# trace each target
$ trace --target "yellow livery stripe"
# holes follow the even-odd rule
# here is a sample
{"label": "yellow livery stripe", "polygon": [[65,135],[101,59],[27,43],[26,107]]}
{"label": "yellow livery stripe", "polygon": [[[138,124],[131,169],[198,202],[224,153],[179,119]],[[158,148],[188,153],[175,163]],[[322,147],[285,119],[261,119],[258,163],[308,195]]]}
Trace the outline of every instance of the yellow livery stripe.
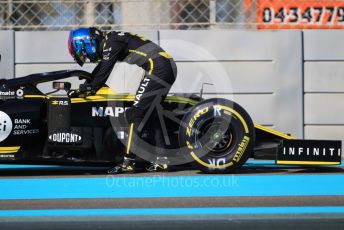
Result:
{"label": "yellow livery stripe", "polygon": [[295,137],[291,136],[288,135],[278,131],[262,126],[258,124],[254,124],[254,126],[256,129],[260,129],[261,130],[272,134],[280,137],[286,139],[291,140],[296,139]]}
{"label": "yellow livery stripe", "polygon": [[20,148],[20,146],[12,146],[10,147],[0,147],[0,151],[3,150],[7,151],[6,150],[8,151],[13,150],[17,150],[17,152]]}
{"label": "yellow livery stripe", "polygon": [[19,151],[20,147],[21,146],[12,146],[8,147],[0,147],[0,154],[13,153],[15,153]]}
{"label": "yellow livery stripe", "polygon": [[172,55],[166,52],[159,52],[159,56],[160,54],[163,58],[164,57],[168,59],[171,59],[172,57]]}
{"label": "yellow livery stripe", "polygon": [[73,98],[71,99],[71,103],[79,103],[92,102],[117,101],[132,101],[134,98],[134,96],[124,96],[120,97],[113,95],[115,96],[90,96],[86,98]]}
{"label": "yellow livery stripe", "polygon": [[154,68],[154,63],[152,59],[150,58],[149,57],[150,69],[148,73],[148,75],[151,75]]}
{"label": "yellow livery stripe", "polygon": [[19,151],[0,151],[0,154],[7,154],[16,153]]}
{"label": "yellow livery stripe", "polygon": [[96,93],[96,95],[116,95],[116,92],[112,89],[109,87],[103,87],[99,89]]}
{"label": "yellow livery stripe", "polygon": [[134,123],[131,123],[130,126],[130,130],[128,140],[128,144],[126,154],[129,154],[130,152],[131,143],[133,134]]}
{"label": "yellow livery stripe", "polygon": [[192,100],[194,99],[187,98],[176,96],[167,96],[165,100],[165,101],[170,102],[185,103],[193,105],[197,104],[199,102],[196,100]]}
{"label": "yellow livery stripe", "polygon": [[148,55],[146,53],[136,50],[129,50],[129,52],[134,53],[145,57]]}
{"label": "yellow livery stripe", "polygon": [[342,163],[340,162],[331,162],[315,161],[289,161],[281,160],[277,160],[276,164],[293,165],[337,165]]}
{"label": "yellow livery stripe", "polygon": [[41,95],[24,95],[24,98],[49,98],[47,96]]}
{"label": "yellow livery stripe", "polygon": [[[97,91],[97,94],[93,96],[89,96],[85,98],[71,98],[71,103],[79,103],[92,102],[113,101],[133,101],[134,99],[134,95],[130,95],[126,94],[122,95],[120,94],[116,94],[116,92],[111,89],[107,87],[103,87]],[[178,96],[167,96],[165,100],[167,102],[172,102],[189,104],[194,105],[198,103],[198,102],[199,101],[188,98],[186,98]],[[38,95],[26,95],[25,98],[49,98],[48,96]]]}
{"label": "yellow livery stripe", "polygon": [[[78,103],[95,102],[113,101],[132,101],[133,99],[133,97],[126,97],[122,98],[85,98],[87,99],[81,98],[72,98],[71,103]],[[172,99],[166,98],[165,101],[168,102],[184,103],[185,104],[195,105],[198,102],[191,99]]]}

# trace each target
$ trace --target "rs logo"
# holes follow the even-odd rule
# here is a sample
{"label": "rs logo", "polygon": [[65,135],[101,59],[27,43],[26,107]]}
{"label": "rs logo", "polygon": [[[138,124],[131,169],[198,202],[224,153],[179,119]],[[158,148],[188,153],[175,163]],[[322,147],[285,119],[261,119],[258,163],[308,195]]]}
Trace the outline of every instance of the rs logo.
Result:
{"label": "rs logo", "polygon": [[68,105],[68,101],[61,101],[56,100],[52,101],[52,104],[55,105],[67,106]]}

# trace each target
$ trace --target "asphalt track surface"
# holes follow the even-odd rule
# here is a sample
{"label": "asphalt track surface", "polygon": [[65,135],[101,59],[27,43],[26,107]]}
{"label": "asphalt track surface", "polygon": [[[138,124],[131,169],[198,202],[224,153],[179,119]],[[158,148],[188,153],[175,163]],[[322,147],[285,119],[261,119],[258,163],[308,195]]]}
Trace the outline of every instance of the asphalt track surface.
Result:
{"label": "asphalt track surface", "polygon": [[207,175],[195,170],[179,170],[166,173],[139,173],[131,175],[123,175],[109,176],[104,173],[104,168],[98,167],[21,166],[15,165],[0,165],[0,229],[191,229],[344,229],[344,165],[318,168],[302,168],[290,166],[275,166],[273,161],[256,161],[250,160],[241,171],[234,175]]}

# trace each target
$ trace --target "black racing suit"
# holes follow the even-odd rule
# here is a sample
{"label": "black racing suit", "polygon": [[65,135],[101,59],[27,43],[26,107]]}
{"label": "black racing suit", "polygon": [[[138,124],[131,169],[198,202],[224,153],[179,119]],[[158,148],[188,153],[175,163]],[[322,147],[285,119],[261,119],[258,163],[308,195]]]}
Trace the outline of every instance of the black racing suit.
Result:
{"label": "black racing suit", "polygon": [[[145,73],[141,80],[140,85],[136,93],[133,105],[130,109],[126,110],[126,117],[130,125],[130,129],[126,153],[128,158],[133,158],[132,154],[133,150],[131,147],[133,132],[138,134],[144,117],[148,110],[153,107],[160,104],[167,94],[175,80],[177,72],[177,68],[175,63],[171,56],[160,47],[154,43],[147,39],[138,35],[129,33],[113,31],[106,34],[104,44],[102,50],[102,60],[97,66],[92,73],[94,80],[90,83],[92,88],[96,89],[101,87],[106,81],[111,73],[113,68],[117,61],[122,61],[131,64],[136,64],[144,69]],[[155,136],[155,144],[160,147],[164,147],[163,140],[163,136]]]}

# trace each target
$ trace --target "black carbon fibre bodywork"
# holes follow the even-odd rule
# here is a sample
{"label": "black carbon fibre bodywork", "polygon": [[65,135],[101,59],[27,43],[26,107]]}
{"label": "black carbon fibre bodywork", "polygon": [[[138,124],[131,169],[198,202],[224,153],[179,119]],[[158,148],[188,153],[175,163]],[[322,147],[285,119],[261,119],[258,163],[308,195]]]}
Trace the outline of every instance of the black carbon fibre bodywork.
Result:
{"label": "black carbon fibre bodywork", "polygon": [[[91,80],[91,76],[88,72],[75,70],[66,70],[39,74],[35,74],[20,78],[7,80],[0,80],[0,136],[4,136],[0,143],[0,163],[12,163],[59,164],[66,165],[75,164],[80,165],[111,164],[121,159],[128,128],[125,117],[125,109],[132,105],[133,99],[130,95],[108,94],[109,89],[105,86],[94,96],[70,98],[63,96],[56,97],[44,94],[36,87],[39,83],[56,81],[67,78],[76,76],[85,81]],[[70,105],[70,130],[61,130],[61,133],[71,133],[81,136],[81,141],[77,142],[73,140],[69,143],[58,143],[58,139],[62,137],[56,134],[55,143],[49,139],[48,126],[60,121],[65,122],[61,111],[48,116],[50,103],[61,103],[65,100]],[[168,96],[163,105],[164,109],[172,113],[173,117],[181,119],[187,110],[201,99],[194,95],[183,97],[174,95]],[[166,124],[171,140],[178,140],[177,132],[179,127],[178,123],[167,119]],[[178,141],[171,143],[171,148],[178,147]],[[116,120],[116,124],[112,124],[111,120]],[[63,107],[63,104],[57,106]]]}
{"label": "black carbon fibre bodywork", "polygon": [[[94,95],[88,96],[66,93],[61,96],[53,96],[42,92],[37,88],[37,84],[58,81],[67,81],[71,77],[77,77],[81,80],[88,82],[93,79],[90,73],[78,70],[65,70],[31,75],[25,77],[7,80],[0,79],[0,163],[35,164],[80,165],[112,165],[123,158],[124,149],[127,142],[128,124],[125,117],[125,110],[133,105],[134,96],[126,94],[117,94],[105,85]],[[238,112],[238,108],[225,107],[222,99],[207,99],[207,103],[214,102],[211,106],[204,106],[204,109],[214,112],[214,120],[217,115],[219,107],[225,108],[224,113],[235,119],[241,119],[245,129],[246,123],[253,127],[251,139],[254,146],[248,153],[244,153],[247,146],[245,142],[240,143],[241,147],[231,155],[240,159],[242,155],[263,159],[275,159],[277,164],[313,165],[340,164],[341,154],[341,141],[296,141],[294,137],[257,124],[244,122],[250,119],[248,115],[243,119],[242,113]],[[206,101],[196,95],[180,94],[167,96],[162,105],[162,110],[164,114],[163,121],[169,142],[167,149],[179,149],[187,147],[192,158],[200,164],[209,168],[223,167],[220,163],[231,165],[220,154],[204,161],[196,156],[187,142],[181,142],[179,133],[181,126],[194,129],[193,125],[200,121],[195,122],[195,119],[203,119],[197,106]],[[150,139],[153,135],[151,128],[159,118],[153,116],[149,118],[143,130],[141,138],[154,147],[154,141]],[[218,143],[219,133],[214,132],[211,141]],[[195,114],[186,122],[182,119],[193,113]],[[227,147],[235,142],[229,141]],[[321,154],[327,157],[318,157]]]}

